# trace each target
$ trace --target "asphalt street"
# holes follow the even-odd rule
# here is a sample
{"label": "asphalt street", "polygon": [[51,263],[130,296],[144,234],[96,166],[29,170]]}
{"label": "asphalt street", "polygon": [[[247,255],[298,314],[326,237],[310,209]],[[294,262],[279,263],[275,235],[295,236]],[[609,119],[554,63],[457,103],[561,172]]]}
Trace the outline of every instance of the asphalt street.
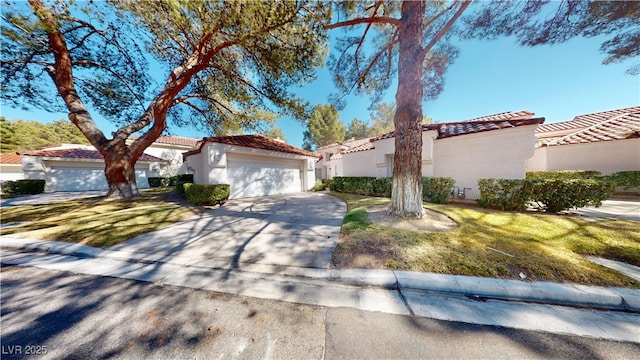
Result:
{"label": "asphalt street", "polygon": [[[26,267],[3,266],[0,273],[2,358],[83,359],[113,358],[118,359],[234,358],[245,359],[366,359],[409,358],[459,359],[538,359],[558,358],[569,359],[632,359],[640,353],[640,344],[479,325],[365,311],[351,308],[314,306],[223,294],[218,292],[107,277],[84,275]],[[40,355],[27,356],[26,351]]]}

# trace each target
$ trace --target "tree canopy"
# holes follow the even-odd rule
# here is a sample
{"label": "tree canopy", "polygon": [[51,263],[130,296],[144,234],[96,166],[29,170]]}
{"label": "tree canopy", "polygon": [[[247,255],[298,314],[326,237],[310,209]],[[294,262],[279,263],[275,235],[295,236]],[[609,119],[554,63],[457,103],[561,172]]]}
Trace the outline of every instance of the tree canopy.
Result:
{"label": "tree canopy", "polygon": [[[270,2],[178,1],[47,2],[30,0],[26,2],[9,2],[2,17],[2,101],[17,106],[32,106],[50,110],[66,109],[70,119],[105,158],[105,171],[111,194],[129,197],[137,195],[133,166],[143,151],[161,135],[170,121],[179,126],[194,124],[215,134],[255,129],[259,121],[273,117],[267,107],[303,120],[307,117],[306,104],[289,93],[288,87],[314,79],[314,69],[322,64],[326,48],[326,36],[318,21],[327,20],[324,2]],[[108,137],[95,125],[93,114],[99,114],[119,125],[118,129]],[[130,144],[126,144],[126,139],[133,134],[141,134]],[[150,58],[160,62],[159,66],[149,66]]]}
{"label": "tree canopy", "polygon": [[339,118],[339,111],[332,105],[319,104],[313,107],[308,123],[307,128],[304,132],[303,149],[312,151],[320,147],[328,145],[332,143],[344,141],[346,130],[343,122]]}
{"label": "tree canopy", "polygon": [[49,123],[41,123],[36,121],[24,120],[17,120],[9,121],[4,118],[0,118],[0,130],[1,134],[0,143],[1,152],[21,152],[39,149],[49,146],[56,146],[64,143],[75,144],[90,144],[82,133],[71,123],[67,120],[62,119]]}
{"label": "tree canopy", "polygon": [[356,118],[354,118],[347,126],[345,137],[345,139],[352,139],[350,138],[359,139],[369,137],[369,128],[365,122]]}

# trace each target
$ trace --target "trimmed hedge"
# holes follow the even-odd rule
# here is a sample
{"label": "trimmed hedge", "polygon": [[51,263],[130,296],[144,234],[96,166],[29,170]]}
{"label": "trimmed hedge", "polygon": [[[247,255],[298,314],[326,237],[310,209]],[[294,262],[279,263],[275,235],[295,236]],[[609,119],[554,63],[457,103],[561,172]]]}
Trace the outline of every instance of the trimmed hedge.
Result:
{"label": "trimmed hedge", "polygon": [[176,176],[166,177],[149,177],[148,182],[150,187],[160,187],[175,186],[180,183],[193,183],[193,174],[181,174]]}
{"label": "trimmed hedge", "polygon": [[614,188],[612,182],[593,179],[531,179],[519,180],[497,179],[480,179],[478,183],[480,191],[480,197],[477,201],[480,206],[487,207],[496,207],[504,210],[515,211],[522,211],[533,201],[542,209],[548,212],[555,212],[587,206],[600,206],[602,202],[612,196]]}
{"label": "trimmed hedge", "polygon": [[209,206],[221,204],[225,203],[228,199],[230,195],[230,184],[202,184],[184,183],[179,186],[184,192],[186,199],[194,205],[201,206],[199,205]]}
{"label": "trimmed hedge", "polygon": [[447,203],[450,197],[453,190],[455,184],[455,180],[451,178],[447,177],[422,177],[423,187],[422,196],[423,194],[423,199],[428,199],[428,201],[433,203],[442,204]]}
{"label": "trimmed hedge", "polygon": [[597,177],[601,176],[601,172],[593,170],[560,170],[556,171],[548,171],[526,172],[526,179],[567,179],[565,180],[574,179],[593,179]]}
{"label": "trimmed hedge", "polygon": [[45,186],[45,180],[39,179],[20,179],[22,180],[8,181],[3,184],[3,191],[7,193],[12,195],[19,194],[31,194],[31,195],[43,193]]}
{"label": "trimmed hedge", "polygon": [[640,188],[640,171],[621,171],[623,172],[618,172],[611,175],[609,177],[614,184],[619,187],[623,189],[628,190],[635,188]]}
{"label": "trimmed hedge", "polygon": [[[373,177],[334,177],[329,186],[331,191],[357,194],[371,196],[391,197],[392,187],[392,177],[377,178]],[[442,178],[422,177],[423,187],[422,196],[430,202],[439,203],[447,203],[454,184],[454,180],[450,178]]]}

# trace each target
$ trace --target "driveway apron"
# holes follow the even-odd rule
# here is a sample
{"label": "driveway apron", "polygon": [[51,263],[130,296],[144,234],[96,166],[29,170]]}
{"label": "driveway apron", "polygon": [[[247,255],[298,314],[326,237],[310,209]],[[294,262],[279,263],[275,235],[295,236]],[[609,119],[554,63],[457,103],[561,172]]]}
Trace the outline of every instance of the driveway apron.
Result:
{"label": "driveway apron", "polygon": [[149,254],[166,257],[166,261],[188,265],[222,268],[237,268],[241,263],[320,268],[329,268],[331,264],[331,255],[337,243],[346,206],[341,200],[325,194],[315,193],[298,193],[292,194],[230,200],[221,207],[153,232],[142,235],[108,249],[118,251]]}

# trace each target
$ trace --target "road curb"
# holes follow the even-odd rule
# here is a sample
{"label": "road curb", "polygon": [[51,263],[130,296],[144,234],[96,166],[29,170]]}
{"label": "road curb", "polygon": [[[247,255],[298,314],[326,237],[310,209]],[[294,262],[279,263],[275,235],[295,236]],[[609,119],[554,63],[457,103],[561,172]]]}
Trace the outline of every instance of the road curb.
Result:
{"label": "road curb", "polygon": [[[306,278],[329,283],[340,283],[348,285],[403,290],[414,290],[458,294],[479,299],[492,299],[598,309],[622,311],[640,313],[640,290],[624,288],[610,288],[571,284],[564,284],[545,282],[532,282],[454,275],[385,270],[348,269],[343,270],[275,266],[258,264],[243,264],[236,267],[209,268],[227,270],[242,273],[254,273],[302,279]],[[0,246],[10,248],[45,252],[64,255],[109,259],[118,261],[150,263],[167,263],[192,268],[202,267],[184,264],[168,256],[130,253],[121,251],[105,250],[84,245],[54,241],[46,241],[5,236],[0,237]]]}

